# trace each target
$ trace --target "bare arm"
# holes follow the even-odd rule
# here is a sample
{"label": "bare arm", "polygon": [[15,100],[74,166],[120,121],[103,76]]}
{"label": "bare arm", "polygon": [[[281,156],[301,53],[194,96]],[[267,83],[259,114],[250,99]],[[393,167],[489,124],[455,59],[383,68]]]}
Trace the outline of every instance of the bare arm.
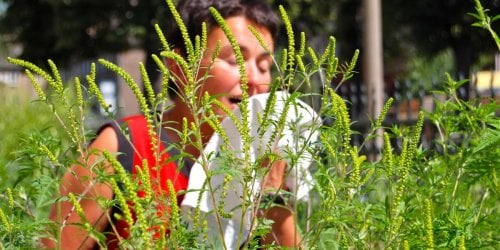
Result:
{"label": "bare arm", "polygon": [[[261,214],[267,219],[273,220],[272,231],[262,239],[262,244],[270,244],[273,242],[280,246],[293,247],[299,247],[300,245],[301,238],[298,232],[293,213],[291,208],[275,206],[265,211],[261,211]],[[269,189],[274,190],[283,189],[286,167],[286,163],[284,160],[273,163],[267,175],[265,176],[263,184],[263,190]]]}
{"label": "bare arm", "polygon": [[[113,193],[109,185],[95,182],[96,173],[90,169],[93,164],[101,154],[90,156],[87,164],[79,165],[74,165],[63,175],[59,190],[62,197],[72,193],[76,196],[83,195],[80,204],[89,224],[99,231],[103,231],[106,227],[108,223],[106,216],[103,216],[105,212],[96,202],[96,197],[101,197],[105,199],[112,199]],[[69,201],[60,201],[52,206],[50,213],[49,218],[54,221],[60,226],[60,239],[57,243],[49,239],[43,239],[42,242],[47,248],[74,249],[92,249],[96,243],[93,239],[89,238],[85,230],[82,227],[72,224],[81,222],[79,215],[74,211],[73,204]],[[117,152],[118,148],[118,143],[116,133],[111,127],[106,127],[94,141],[89,148],[90,153],[94,148],[101,152],[105,150],[112,152]],[[108,173],[112,173],[112,167],[106,165],[105,170]]]}

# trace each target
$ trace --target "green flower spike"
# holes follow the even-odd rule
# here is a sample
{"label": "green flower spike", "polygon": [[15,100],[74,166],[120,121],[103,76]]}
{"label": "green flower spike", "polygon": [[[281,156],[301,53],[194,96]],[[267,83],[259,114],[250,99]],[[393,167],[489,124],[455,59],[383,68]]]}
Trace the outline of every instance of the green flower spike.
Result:
{"label": "green flower spike", "polygon": [[0,220],[3,225],[4,229],[9,233],[13,232],[12,231],[12,226],[10,222],[8,221],[7,217],[1,208],[0,209]]}
{"label": "green flower spike", "polygon": [[33,86],[41,101],[46,101],[47,99],[47,98],[44,91],[41,88],[37,80],[31,72],[30,70],[26,69],[25,72]]}

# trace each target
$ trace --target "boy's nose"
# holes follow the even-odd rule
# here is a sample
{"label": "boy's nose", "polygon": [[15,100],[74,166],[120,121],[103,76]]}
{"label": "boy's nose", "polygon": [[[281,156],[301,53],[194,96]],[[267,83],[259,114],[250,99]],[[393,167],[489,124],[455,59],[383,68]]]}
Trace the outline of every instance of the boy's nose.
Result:
{"label": "boy's nose", "polygon": [[265,84],[264,82],[265,78],[263,73],[259,70],[256,64],[252,63],[247,63],[246,72],[247,70],[248,90],[248,94],[251,96],[257,94],[259,94],[259,86]]}

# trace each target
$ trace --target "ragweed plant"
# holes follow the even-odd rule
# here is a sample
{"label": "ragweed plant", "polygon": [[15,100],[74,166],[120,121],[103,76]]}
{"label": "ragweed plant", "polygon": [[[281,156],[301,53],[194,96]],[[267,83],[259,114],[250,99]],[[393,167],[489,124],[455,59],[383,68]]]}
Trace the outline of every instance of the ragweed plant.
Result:
{"label": "ragweed plant", "polygon": [[497,46],[500,51],[500,38],[493,28],[492,27],[492,23],[497,20],[500,19],[500,15],[492,16],[492,17],[487,14],[488,10],[483,8],[482,4],[479,0],[475,0],[474,2],[476,11],[476,13],[468,13],[476,19],[476,22],[471,25],[473,26],[485,29],[489,32]]}
{"label": "ragweed plant", "polygon": [[[301,246],[306,249],[352,249],[475,248],[496,249],[500,241],[495,229],[499,222],[498,185],[497,174],[500,164],[500,124],[497,113],[499,108],[496,101],[460,100],[455,93],[464,82],[456,81],[449,76],[436,93],[448,97],[444,101],[435,99],[436,110],[428,113],[420,112],[416,123],[405,129],[385,122],[385,117],[393,107],[393,99],[388,99],[379,116],[372,118],[371,128],[360,145],[354,145],[351,137],[359,133],[353,129],[347,103],[336,91],[340,85],[332,86],[331,79],[340,79],[340,84],[352,77],[359,53],[355,51],[350,62],[340,63],[336,53],[336,40],[332,36],[322,54],[309,47],[305,34],[295,35],[284,7],[279,8],[286,30],[289,43],[278,56],[272,55],[276,76],[271,83],[269,95],[261,113],[252,112],[249,95],[244,90],[238,112],[233,113],[214,97],[200,91],[209,74],[200,75],[200,65],[206,49],[208,32],[206,25],[191,39],[171,0],[167,4],[181,30],[187,53],[183,57],[171,48],[160,27],[155,25],[163,50],[157,55],[151,55],[161,74],[161,90],[155,94],[142,62],[138,65],[146,91],[142,92],[137,82],[119,66],[105,60],[97,62],[124,80],[134,93],[146,120],[154,158],[152,162],[144,161],[137,166],[135,175],[128,173],[116,158],[119,154],[86,148],[93,137],[85,123],[90,100],[97,100],[110,120],[115,120],[115,107],[108,106],[96,82],[96,67],[93,63],[84,85],[78,77],[64,84],[55,63],[48,61],[49,71],[23,60],[10,58],[10,62],[24,68],[38,95],[38,102],[48,105],[62,129],[58,135],[48,129],[23,140],[18,161],[29,165],[28,170],[35,173],[32,183],[19,179],[0,184],[5,194],[0,196],[0,248],[37,248],[39,238],[50,238],[60,244],[60,231],[67,226],[80,226],[102,248],[106,247],[106,234],[97,230],[87,220],[81,204],[90,199],[109,212],[104,215],[113,231],[119,219],[129,224],[129,237],[116,239],[121,249],[225,249],[223,224],[225,220],[237,218],[241,229],[247,217],[250,230],[248,237],[240,230],[237,234],[237,245],[247,249],[259,249],[259,239],[269,233],[272,222],[258,216],[260,210],[277,205],[267,198],[278,193],[299,223],[302,238]],[[168,146],[178,150],[181,158],[189,158],[201,166],[207,178],[201,186],[215,207],[209,212],[218,228],[208,228],[207,214],[199,206],[193,210],[193,227],[187,227],[182,209],[178,205],[181,193],[176,193],[172,183],[167,181],[165,192],[152,188],[165,151],[160,150],[162,127],[169,127],[169,121],[162,120],[162,114],[169,110],[168,89],[183,80],[183,90],[175,93],[195,115],[192,121],[183,120],[179,131],[169,128],[178,135],[179,141]],[[310,183],[313,188],[305,202],[299,199],[297,190],[260,190],[261,182],[272,164],[279,161],[287,162],[286,172],[290,176],[312,175]],[[84,166],[92,173],[86,180],[88,188],[79,194],[58,195],[55,184],[70,165]],[[235,52],[243,90],[248,88],[243,56],[230,30],[215,8],[209,10],[228,38]],[[47,221],[48,206],[57,202],[70,202],[74,213],[80,218],[77,224],[67,220],[57,223]],[[205,152],[200,126],[207,123],[220,138],[220,152]],[[212,107],[222,108],[239,136],[241,147],[233,147],[231,139],[236,134],[229,134]],[[384,142],[377,160],[370,161],[364,150],[366,143],[379,138]],[[92,189],[101,184],[108,186],[115,194],[111,200],[91,196]],[[421,138],[426,135],[425,124],[431,124],[437,135],[432,137],[432,147],[426,148],[421,145]],[[184,75],[176,75],[164,65],[163,59],[173,60],[182,70]],[[321,106],[310,110],[300,99],[319,98]],[[226,200],[238,190],[238,204],[233,208]],[[267,52],[269,51],[256,29],[248,27]],[[220,49],[220,43],[213,52],[207,69],[214,63]],[[198,158],[189,154],[186,149],[190,145],[201,152]],[[41,78],[49,84],[49,90],[41,89]],[[313,163],[310,169],[300,168],[304,161]],[[57,138],[66,138],[71,147],[61,143]],[[263,247],[280,248],[276,243]],[[295,187],[302,184],[293,178]],[[221,185],[212,185],[219,178]]]}

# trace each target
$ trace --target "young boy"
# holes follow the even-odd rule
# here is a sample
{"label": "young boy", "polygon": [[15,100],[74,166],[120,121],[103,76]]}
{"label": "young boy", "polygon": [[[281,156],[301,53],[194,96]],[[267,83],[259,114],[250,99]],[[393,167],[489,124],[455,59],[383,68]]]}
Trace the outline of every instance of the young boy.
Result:
{"label": "young boy", "polygon": [[[224,33],[212,17],[208,10],[211,6],[218,10],[232,32],[243,54],[248,81],[248,96],[268,92],[271,81],[271,70],[273,63],[271,56],[248,29],[250,25],[258,31],[271,52],[273,51],[278,31],[278,17],[263,0],[180,0],[177,8],[192,38],[197,34],[201,34],[202,21],[207,23],[208,33],[207,47],[201,62],[197,76],[201,77],[206,76],[197,92],[200,97],[206,93],[217,98],[223,105],[232,110],[236,108],[243,94],[240,79],[240,74],[234,51]],[[97,199],[111,200],[115,196],[109,184],[96,182],[96,174],[91,166],[103,155],[99,153],[90,156],[86,164],[72,166],[65,174],[60,185],[60,192],[63,197],[71,193],[85,196],[79,201],[86,219],[95,230],[102,232],[118,232],[122,238],[126,238],[128,225],[113,221],[114,230],[109,231],[111,210],[105,210],[98,204]],[[122,153],[117,158],[128,171],[135,175],[134,167],[144,159],[154,158],[150,146],[144,117],[140,115],[123,119],[119,122],[128,126],[132,143],[129,142],[118,125],[112,123],[101,128],[95,140],[90,144],[88,152],[101,152]],[[72,210],[73,204],[68,201],[61,201],[51,209],[50,219],[65,224],[61,230],[61,238],[58,246],[63,249],[90,249],[96,247],[96,241],[89,237],[83,228],[74,224],[81,222],[79,215]],[[300,238],[297,234],[294,218],[290,210],[280,207],[273,207],[264,213],[267,218],[273,220],[272,234],[263,238],[263,243],[275,242],[283,246],[298,246]],[[172,94],[172,108],[162,114],[161,120],[165,127],[160,139],[163,144],[178,143],[181,139],[176,131],[182,131],[182,123],[185,118],[189,123],[195,119],[184,99]],[[176,191],[186,190],[189,174],[189,159],[184,159],[183,168],[178,169],[179,162],[161,165],[166,172],[159,173],[159,189],[165,191],[166,178],[173,182]],[[280,162],[272,166],[263,184],[263,188],[278,189],[282,187],[286,164]],[[183,93],[186,81],[181,67],[172,60],[167,60],[168,68],[178,80],[169,85],[175,88],[170,93]],[[187,52],[179,29],[175,28],[167,37],[175,52],[186,58]],[[203,145],[207,142],[214,132],[208,124],[204,123],[200,125]],[[185,151],[195,159],[200,155],[200,149],[193,145],[188,145]],[[212,65],[211,58],[218,42],[221,50]],[[117,246],[116,237],[108,237],[108,247],[112,248]],[[226,112],[214,106],[214,113],[223,118]],[[43,241],[48,248],[55,247],[55,242],[47,239]],[[111,166],[106,166],[104,170],[110,175],[115,172]],[[169,151],[167,155],[172,156],[177,152]],[[155,165],[154,160],[147,165]],[[136,149],[142,145],[145,149]]]}

